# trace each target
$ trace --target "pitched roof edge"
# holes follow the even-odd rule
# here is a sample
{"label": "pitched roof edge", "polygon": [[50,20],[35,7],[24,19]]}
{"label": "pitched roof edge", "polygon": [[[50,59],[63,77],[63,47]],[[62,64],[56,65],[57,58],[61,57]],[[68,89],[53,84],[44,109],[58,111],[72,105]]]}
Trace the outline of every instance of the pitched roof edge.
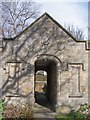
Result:
{"label": "pitched roof edge", "polygon": [[55,23],[64,31],[73,39],[76,41],[79,41],[69,32],[59,23],[52,17],[51,18],[51,14],[50,16],[46,11],[46,15]]}
{"label": "pitched roof edge", "polygon": [[88,40],[79,40],[77,39],[67,30],[59,23],[46,12],[44,13],[51,19],[53,19],[51,20],[55,23],[64,31],[73,39],[77,42],[86,42]]}
{"label": "pitched roof edge", "polygon": [[[35,24],[33,23],[35,23],[39,20],[44,16],[46,15],[47,16],[56,24],[64,31],[74,40],[77,42],[85,42],[83,43],[87,44],[87,41],[89,40],[78,40],[69,32],[60,24],[52,17],[50,16],[52,15],[50,15],[46,12],[43,14],[33,22],[26,28],[17,35],[15,37],[11,38],[3,38],[3,40],[13,40],[20,36],[21,35],[33,25]],[[87,48],[86,50],[88,50]],[[85,46],[86,46],[86,45],[85,45]]]}
{"label": "pitched roof edge", "polygon": [[27,27],[17,35],[15,37],[7,38],[3,37],[3,40],[13,40],[20,36],[21,35],[28,29],[41,18],[45,15],[46,15],[46,12],[43,14],[33,22]]}

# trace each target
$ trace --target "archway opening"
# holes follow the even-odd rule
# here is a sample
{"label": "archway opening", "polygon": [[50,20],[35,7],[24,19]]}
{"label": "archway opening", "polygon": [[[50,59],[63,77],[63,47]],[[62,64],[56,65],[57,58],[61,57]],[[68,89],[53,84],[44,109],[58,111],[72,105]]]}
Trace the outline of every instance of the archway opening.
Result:
{"label": "archway opening", "polygon": [[35,64],[35,99],[36,103],[40,104],[51,109],[55,111],[55,106],[57,102],[57,69],[56,64],[53,60],[49,59],[48,59],[44,58],[46,59],[41,59],[36,61]]}
{"label": "archway opening", "polygon": [[35,75],[35,91],[37,94],[41,92],[44,93],[46,92],[47,80],[47,72],[43,70],[38,70]]}

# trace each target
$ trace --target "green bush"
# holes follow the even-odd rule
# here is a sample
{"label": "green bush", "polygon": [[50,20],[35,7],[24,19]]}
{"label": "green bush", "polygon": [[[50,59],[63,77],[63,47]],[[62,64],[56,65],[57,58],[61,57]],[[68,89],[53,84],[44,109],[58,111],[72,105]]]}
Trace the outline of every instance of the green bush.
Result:
{"label": "green bush", "polygon": [[74,112],[73,114],[72,112],[68,114],[62,114],[64,115],[60,114],[56,115],[55,119],[56,117],[56,120],[90,120],[90,117],[88,113],[88,115],[84,115],[78,112]]}
{"label": "green bush", "polygon": [[31,106],[26,105],[23,107],[22,107],[18,105],[18,106],[12,104],[8,104],[10,105],[6,105],[4,108],[4,111],[3,118],[7,118],[10,119],[8,118],[13,119],[17,119],[22,118],[20,119],[26,118],[24,119],[28,118],[32,118],[33,116],[33,110]]}
{"label": "green bush", "polygon": [[89,114],[90,109],[90,105],[86,104],[83,104],[83,106],[82,104],[78,110],[78,112],[80,112],[82,114]]}
{"label": "green bush", "polygon": [[90,114],[89,113],[90,109],[90,105],[86,104],[82,105],[81,105],[79,109],[75,112],[76,111],[73,111],[68,114],[60,114],[56,115],[55,119],[56,118],[58,120],[90,120]]}
{"label": "green bush", "polygon": [[86,104],[82,104],[84,105],[81,105],[79,109],[75,112],[76,111],[73,111],[68,114],[59,114],[55,116],[57,117],[54,117],[58,120],[90,120],[90,114],[89,113],[90,109],[90,105]]}
{"label": "green bush", "polygon": [[20,118],[33,118],[33,108],[31,106],[27,106],[27,105],[23,108],[21,108]]}

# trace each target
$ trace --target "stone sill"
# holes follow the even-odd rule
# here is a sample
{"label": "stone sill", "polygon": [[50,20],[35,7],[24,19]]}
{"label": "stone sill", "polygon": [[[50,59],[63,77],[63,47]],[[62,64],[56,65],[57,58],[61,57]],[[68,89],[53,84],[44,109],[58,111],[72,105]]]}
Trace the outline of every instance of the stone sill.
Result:
{"label": "stone sill", "polygon": [[8,95],[5,97],[22,97],[19,95]]}
{"label": "stone sill", "polygon": [[83,97],[83,94],[81,93],[76,93],[78,94],[72,94],[68,96],[71,98]]}

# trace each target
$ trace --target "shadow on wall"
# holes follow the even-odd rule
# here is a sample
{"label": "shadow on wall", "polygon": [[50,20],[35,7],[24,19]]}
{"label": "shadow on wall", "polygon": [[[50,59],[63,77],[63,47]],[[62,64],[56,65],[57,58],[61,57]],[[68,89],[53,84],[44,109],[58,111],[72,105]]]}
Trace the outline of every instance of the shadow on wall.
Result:
{"label": "shadow on wall", "polygon": [[[62,47],[63,43],[65,43],[65,40],[59,41],[59,44],[57,39],[61,36],[64,38],[67,36],[65,35],[63,31],[62,33],[58,32],[59,29],[58,26],[49,19],[48,18],[47,16],[43,17],[39,22],[37,22],[34,24],[29,28],[25,31],[23,33],[20,37],[18,36],[14,39],[4,39],[4,42],[7,43],[3,46],[4,50],[2,56],[2,58],[0,58],[0,62],[5,61],[6,65],[8,64],[7,61],[9,58],[12,64],[13,63],[12,59],[17,64],[18,59],[21,63],[23,67],[25,64],[25,70],[21,69],[21,72],[20,70],[18,75],[18,69],[17,71],[13,77],[11,77],[9,73],[5,73],[7,77],[7,80],[6,78],[5,82],[2,87],[2,96],[4,96],[8,93],[10,93],[10,95],[14,88],[16,92],[12,94],[20,95],[18,96],[26,97],[31,94],[31,92],[26,95],[19,93],[19,88],[18,90],[19,84],[19,82],[25,77],[27,77],[26,80],[30,79],[31,82],[30,75],[34,74],[34,64],[33,66],[31,62],[30,64],[30,60],[34,58],[36,56],[37,58],[38,54],[38,53],[43,54],[47,54],[47,52],[51,50],[53,46],[53,40],[54,42],[56,38],[56,40],[57,50],[55,51],[57,54],[57,51],[62,51],[65,47],[66,46]],[[49,42],[49,41],[51,41],[50,45]],[[3,70],[6,71],[6,68]],[[51,26],[51,29],[48,28],[50,28]],[[57,46],[60,45],[59,47]],[[24,80],[23,83],[25,82]],[[52,23],[52,26],[51,25]]]}

